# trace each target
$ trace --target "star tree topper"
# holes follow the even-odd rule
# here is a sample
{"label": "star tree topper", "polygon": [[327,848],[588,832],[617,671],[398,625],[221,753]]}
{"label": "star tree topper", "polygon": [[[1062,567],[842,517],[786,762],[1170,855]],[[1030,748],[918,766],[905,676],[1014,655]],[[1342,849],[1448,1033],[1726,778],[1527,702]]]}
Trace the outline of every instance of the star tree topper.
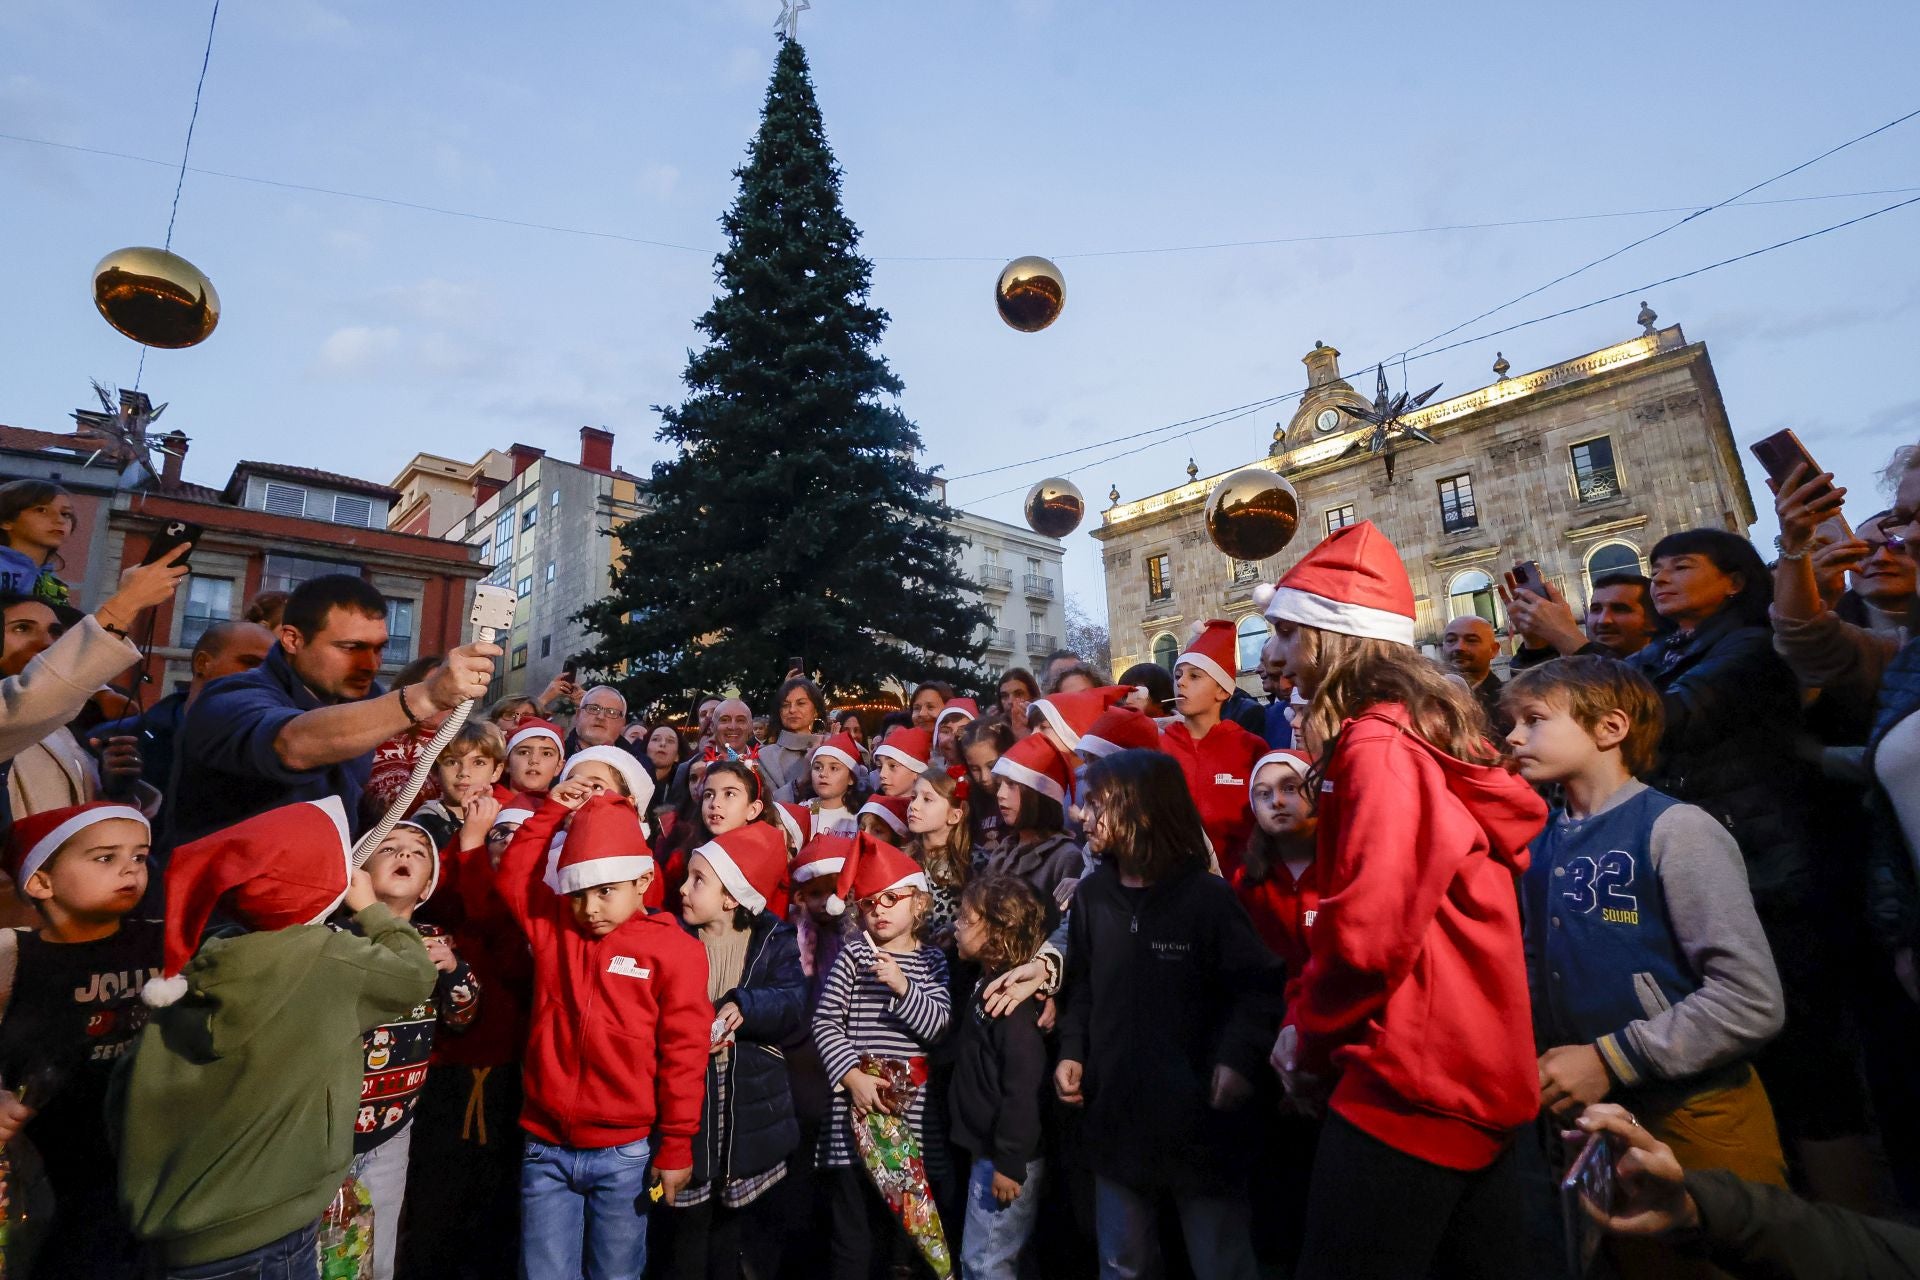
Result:
{"label": "star tree topper", "polygon": [[782,10],[775,26],[775,32],[787,40],[796,40],[800,12],[811,9],[810,0],[781,0]]}
{"label": "star tree topper", "polygon": [[1394,466],[1392,445],[1395,434],[1409,436],[1425,443],[1433,443],[1432,437],[1425,432],[1402,421],[1405,414],[1424,405],[1444,384],[1436,384],[1414,397],[1404,391],[1390,398],[1383,364],[1376,366],[1377,380],[1376,399],[1371,406],[1358,407],[1342,403],[1335,406],[1342,412],[1372,425],[1373,429],[1366,442],[1369,454],[1385,455],[1387,478],[1391,482]]}

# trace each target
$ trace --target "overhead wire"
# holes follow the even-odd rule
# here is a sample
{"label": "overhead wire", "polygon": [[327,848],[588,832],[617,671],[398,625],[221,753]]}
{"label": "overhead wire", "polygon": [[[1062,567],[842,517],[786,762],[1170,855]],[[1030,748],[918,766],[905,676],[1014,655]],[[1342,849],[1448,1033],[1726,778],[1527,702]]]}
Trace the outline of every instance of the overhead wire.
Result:
{"label": "overhead wire", "polygon": [[[1053,254],[1055,261],[1186,253],[1524,227],[1586,221],[1612,220],[1698,210],[1698,204],[1655,207],[1472,222],[1458,222],[1281,237],[1085,251]],[[523,219],[372,193],[212,168],[188,166],[185,171],[210,178],[369,203],[411,211],[542,232],[608,240],[704,255],[720,252],[715,246],[702,246],[603,229]],[[155,166],[174,167],[174,162],[127,152],[1,131],[0,140]],[[1735,201],[1730,207],[1755,208],[1920,192],[1920,186],[1813,194],[1756,201]],[[899,263],[1004,263],[1010,255],[951,255],[873,254],[872,261]]]}
{"label": "overhead wire", "polygon": [[[220,0],[213,1],[203,54],[203,60],[196,83],[189,120],[178,169],[163,248],[170,251],[179,206],[203,93],[220,6]],[[144,376],[144,362],[148,347],[142,343],[134,387],[137,391]]]}
{"label": "overhead wire", "polygon": [[[1403,363],[1411,363],[1532,326],[1634,296],[1864,223],[1889,213],[1920,204],[1918,195],[1861,215],[1653,281],[1480,334],[1431,350],[1412,354],[1402,353]],[[1167,443],[1167,438],[1159,438],[1068,469],[1066,475],[1121,459]],[[1301,388],[1264,401],[1252,402],[1247,411],[1304,396],[1309,388]],[[1003,497],[1028,487],[1024,484],[970,500],[977,505]],[[1136,435],[1111,438],[1068,453],[1087,452],[1102,445],[1140,438]],[[1059,454],[993,470],[1005,471],[1056,459],[1066,454]],[[1188,434],[1195,434],[1237,419],[1223,418],[1193,428]],[[1145,433],[1158,435],[1170,429],[1164,426]]]}

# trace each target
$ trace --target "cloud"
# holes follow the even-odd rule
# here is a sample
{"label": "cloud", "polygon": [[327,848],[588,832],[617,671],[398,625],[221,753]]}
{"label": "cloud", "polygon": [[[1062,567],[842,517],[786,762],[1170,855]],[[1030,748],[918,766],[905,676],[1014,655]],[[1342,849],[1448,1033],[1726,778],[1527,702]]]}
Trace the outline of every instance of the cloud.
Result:
{"label": "cloud", "polygon": [[655,164],[644,167],[635,178],[635,186],[642,194],[663,202],[669,199],[677,188],[681,173],[677,167],[669,164]]}
{"label": "cloud", "polygon": [[1920,307],[1920,283],[1911,283],[1880,296],[1858,296],[1820,307],[1801,310],[1744,310],[1707,317],[1706,328],[1718,343],[1743,340],[1760,341],[1799,341],[1811,335],[1882,323],[1902,317]]}
{"label": "cloud", "polygon": [[499,315],[489,293],[475,285],[431,277],[407,284],[393,286],[379,292],[376,304],[383,310],[396,313],[426,324],[451,327],[471,331]]}
{"label": "cloud", "polygon": [[338,328],[323,341],[312,367],[314,372],[329,376],[363,377],[391,370],[397,366],[396,358],[403,339],[401,331],[395,327],[354,325]]}

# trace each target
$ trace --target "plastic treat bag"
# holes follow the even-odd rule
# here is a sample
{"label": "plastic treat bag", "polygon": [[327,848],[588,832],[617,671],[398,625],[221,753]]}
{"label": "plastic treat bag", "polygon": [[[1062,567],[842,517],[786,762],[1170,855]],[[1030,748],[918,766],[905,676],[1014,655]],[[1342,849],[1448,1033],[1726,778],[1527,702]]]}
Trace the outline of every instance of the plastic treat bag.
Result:
{"label": "plastic treat bag", "polygon": [[900,1059],[862,1055],[859,1069],[882,1080],[882,1097],[895,1114],[876,1111],[853,1121],[855,1144],[864,1165],[887,1204],[936,1276],[944,1280],[952,1274],[952,1262],[927,1177],[919,1142],[904,1115],[919,1086],[913,1081],[911,1065]]}
{"label": "plastic treat bag", "polygon": [[[30,1275],[34,1258],[55,1208],[52,1191],[38,1150],[23,1135],[0,1147],[0,1280]],[[14,1095],[24,1104],[39,1110],[64,1084],[67,1073],[56,1064],[44,1063],[29,1071]]]}
{"label": "plastic treat bag", "polygon": [[328,1208],[322,1215],[318,1236],[319,1263],[322,1280],[371,1280],[373,1272],[372,1243],[375,1224],[370,1192],[358,1175],[359,1166],[357,1160]]}

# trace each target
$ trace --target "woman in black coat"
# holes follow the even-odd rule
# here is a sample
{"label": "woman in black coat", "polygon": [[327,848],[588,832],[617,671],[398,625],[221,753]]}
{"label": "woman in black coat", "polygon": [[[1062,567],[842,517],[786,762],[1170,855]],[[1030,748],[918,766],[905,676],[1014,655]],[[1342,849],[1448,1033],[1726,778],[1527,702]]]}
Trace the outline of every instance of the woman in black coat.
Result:
{"label": "woman in black coat", "polygon": [[1802,703],[1798,683],[1773,648],[1768,612],[1773,586],[1766,566],[1750,541],[1723,530],[1704,528],[1669,534],[1652,548],[1652,595],[1656,610],[1675,630],[1628,659],[1661,691],[1665,721],[1659,758],[1647,784],[1708,811],[1728,828],[1742,850],[1756,907],[1782,979],[1787,1005],[1787,1027],[1756,1061],[1780,1122],[1816,1195],[1851,1203],[1860,1177],[1852,1171],[1870,1168],[1868,1106],[1859,1075],[1856,1029],[1842,994],[1851,986],[1836,964],[1832,940],[1846,924],[1836,918],[1835,903],[1848,897],[1835,881],[1838,858],[1814,847],[1808,798],[1811,770],[1796,754]]}

